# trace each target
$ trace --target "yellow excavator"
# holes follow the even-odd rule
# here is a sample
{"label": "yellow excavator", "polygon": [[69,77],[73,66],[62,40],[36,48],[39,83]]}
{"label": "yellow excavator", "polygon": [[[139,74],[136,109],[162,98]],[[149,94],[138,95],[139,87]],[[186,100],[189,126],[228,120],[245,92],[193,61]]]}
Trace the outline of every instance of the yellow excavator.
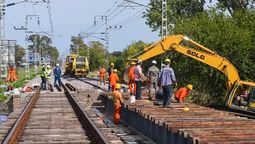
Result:
{"label": "yellow excavator", "polygon": [[[226,85],[227,91],[227,95],[225,96],[226,106],[230,108],[244,111],[253,112],[254,114],[255,106],[255,82],[241,81],[238,72],[234,65],[225,58],[220,56],[215,52],[205,47],[190,39],[186,36],[178,34],[180,35],[173,35],[165,37],[164,38],[148,47],[144,48],[144,50],[133,56],[130,59],[142,60],[143,61],[151,58],[158,55],[171,51],[175,51],[197,60],[210,66],[215,68],[224,73],[227,78]],[[245,92],[249,92],[249,94],[245,96],[241,94]],[[185,46],[188,44],[190,46]]]}

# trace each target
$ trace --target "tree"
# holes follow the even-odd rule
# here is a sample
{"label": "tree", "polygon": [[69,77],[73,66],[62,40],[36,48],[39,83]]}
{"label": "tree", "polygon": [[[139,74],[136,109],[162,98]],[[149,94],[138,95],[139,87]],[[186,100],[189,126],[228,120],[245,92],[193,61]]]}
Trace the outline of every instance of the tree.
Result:
{"label": "tree", "polygon": [[52,62],[54,63],[52,64],[56,64],[59,56],[59,53],[56,47],[51,47],[51,50],[49,54],[50,54]]}
{"label": "tree", "polygon": [[91,41],[89,45],[90,53],[90,70],[92,70],[99,69],[101,65],[106,65],[106,50],[102,43],[101,43],[98,41]]}
{"label": "tree", "polygon": [[84,56],[88,56],[88,47],[84,42],[82,38],[78,36],[76,37],[77,36],[72,36],[71,39],[72,44],[70,46],[70,52],[73,53],[77,53],[78,51],[79,55]]}
{"label": "tree", "polygon": [[51,38],[50,38],[46,36],[42,36],[38,34],[33,34],[28,37],[28,41],[33,44],[31,44],[28,46],[29,52],[35,53],[39,53],[41,57],[47,57],[45,56],[50,55],[51,57],[51,61],[56,62],[59,56],[59,53],[56,47],[51,46],[52,42]]}
{"label": "tree", "polygon": [[226,10],[232,15],[234,15],[235,12],[246,11],[253,9],[254,9],[255,3],[254,5],[255,1],[255,0],[218,0],[218,5],[217,3],[218,8],[222,10],[222,11],[226,11]]}
{"label": "tree", "polygon": [[[178,20],[187,18],[191,17],[196,16],[200,13],[204,11],[204,8],[205,0],[172,0],[168,2],[168,16],[167,14],[168,20],[168,26],[171,22],[171,24],[177,24]],[[152,8],[147,9],[146,14],[145,12],[144,16],[146,19],[146,24],[147,24],[151,27],[153,31],[156,31],[160,29],[162,24],[161,15],[162,11],[161,9],[162,5],[161,0],[150,0],[149,6]]]}
{"label": "tree", "polygon": [[[253,27],[250,26],[254,23],[255,13],[249,13],[250,21],[247,21],[247,13],[241,12],[237,12],[235,17],[225,15],[223,12],[219,12],[215,10],[211,10],[201,14],[196,17],[190,18],[184,20],[175,27],[174,32],[177,33],[182,33],[190,37],[199,43],[218,53],[219,55],[228,59],[238,70],[239,74],[241,78],[246,80],[251,79],[254,81],[255,74],[253,68],[255,67],[254,62],[254,50],[255,52],[254,44],[255,46],[254,36],[255,32]],[[195,101],[201,104],[218,104],[223,101],[226,90],[224,80],[225,82],[226,78],[222,73],[217,70],[199,62],[195,60],[189,58],[180,54],[178,54],[172,57],[173,61],[174,61],[172,65],[174,68],[181,84],[193,83],[197,89],[196,89],[199,93],[193,97]],[[242,20],[246,19],[245,22]]]}
{"label": "tree", "polygon": [[22,62],[22,58],[24,57],[26,53],[24,48],[19,45],[15,45],[15,63],[17,66]]}

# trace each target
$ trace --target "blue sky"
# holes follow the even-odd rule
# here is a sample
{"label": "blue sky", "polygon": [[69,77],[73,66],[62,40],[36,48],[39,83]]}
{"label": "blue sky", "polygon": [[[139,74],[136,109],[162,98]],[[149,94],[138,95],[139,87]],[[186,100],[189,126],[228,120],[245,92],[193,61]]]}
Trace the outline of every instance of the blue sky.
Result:
{"label": "blue sky", "polygon": [[[152,32],[150,28],[145,23],[145,19],[141,18],[142,14],[146,9],[143,7],[129,7],[135,5],[123,1],[125,0],[51,0],[51,6],[52,18],[54,33],[53,46],[57,47],[62,57],[69,53],[70,42],[71,36],[77,35],[81,32],[97,33],[104,32],[105,28],[101,21],[97,19],[99,25],[88,30],[93,24],[95,15],[107,15],[109,20],[108,25],[111,26],[123,26],[119,29],[111,30],[109,36],[110,41],[109,46],[110,52],[123,50],[128,45],[135,41],[142,40],[149,43],[159,40],[158,32]],[[6,7],[5,24],[6,39],[17,40],[17,44],[27,48],[27,44],[25,40],[26,35],[24,31],[16,30],[12,27],[20,28],[21,26],[25,26],[25,17],[28,15],[39,15],[40,27],[38,25],[38,18],[33,16],[28,18],[28,27],[29,31],[50,33],[51,29],[48,12],[45,3],[40,3],[43,0],[27,0],[30,2],[20,3],[14,6]],[[147,5],[150,0],[135,0],[135,2]],[[90,37],[83,39],[87,43],[92,40],[100,40]],[[6,0],[6,4],[15,2],[19,2],[23,0]],[[103,35],[93,35],[102,38],[104,38]],[[216,0],[213,0],[211,5],[214,4]],[[40,2],[38,3],[31,3],[31,1],[36,2]],[[100,41],[104,44],[105,44],[105,41]]]}
{"label": "blue sky", "polygon": [[[128,45],[135,41],[142,40],[146,42],[151,42],[159,40],[158,32],[152,32],[150,28],[145,23],[145,18],[140,18],[145,10],[145,7],[126,7],[134,4],[123,3],[124,0],[51,0],[51,8],[54,33],[53,45],[58,48],[62,56],[67,53],[70,46],[70,40],[71,36],[76,35],[81,32],[104,32],[105,28],[104,26],[100,26],[101,20],[97,19],[99,25],[93,29],[86,30],[94,24],[94,15],[107,15],[110,20],[108,24],[110,26],[122,26],[122,28],[113,30],[110,31],[110,39],[109,48],[110,52],[115,51],[121,51]],[[18,28],[25,25],[25,17],[28,15],[38,15],[40,20],[40,28],[38,25],[37,20],[38,18],[33,16],[28,18],[28,29],[31,31],[38,32],[42,31],[50,33],[51,28],[47,9],[45,3],[31,4],[33,3],[20,3],[6,8],[5,23],[5,27],[6,39],[13,39],[18,41],[16,42],[24,47],[28,47],[25,41],[25,31],[14,30],[14,26]],[[149,0],[136,0],[136,2],[146,5]],[[85,43],[91,40],[99,40],[94,38],[90,37],[84,39]],[[20,2],[17,0],[6,0],[6,4],[14,2]],[[95,36],[105,38],[101,35],[93,35]]]}

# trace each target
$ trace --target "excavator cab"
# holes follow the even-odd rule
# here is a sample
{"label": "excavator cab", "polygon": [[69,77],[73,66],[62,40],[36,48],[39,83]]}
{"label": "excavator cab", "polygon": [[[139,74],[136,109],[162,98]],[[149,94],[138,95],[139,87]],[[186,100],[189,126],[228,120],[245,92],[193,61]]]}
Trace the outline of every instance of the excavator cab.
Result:
{"label": "excavator cab", "polygon": [[239,110],[247,111],[251,112],[255,112],[255,87],[254,83],[250,82],[240,81],[235,83],[227,98],[227,99],[226,103],[228,107],[233,108]]}

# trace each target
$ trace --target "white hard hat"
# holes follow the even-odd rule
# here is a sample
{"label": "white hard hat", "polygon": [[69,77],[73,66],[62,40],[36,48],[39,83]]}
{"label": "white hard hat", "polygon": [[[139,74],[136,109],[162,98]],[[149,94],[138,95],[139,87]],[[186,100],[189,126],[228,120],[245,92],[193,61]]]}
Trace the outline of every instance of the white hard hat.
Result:
{"label": "white hard hat", "polygon": [[47,65],[47,68],[51,68],[51,66],[49,65]]}
{"label": "white hard hat", "polygon": [[142,62],[142,60],[138,60],[138,62],[136,63],[141,64]]}
{"label": "white hard hat", "polygon": [[59,64],[57,62],[56,66],[59,67]]}
{"label": "white hard hat", "polygon": [[153,59],[152,64],[157,64],[156,60],[154,60]]}

